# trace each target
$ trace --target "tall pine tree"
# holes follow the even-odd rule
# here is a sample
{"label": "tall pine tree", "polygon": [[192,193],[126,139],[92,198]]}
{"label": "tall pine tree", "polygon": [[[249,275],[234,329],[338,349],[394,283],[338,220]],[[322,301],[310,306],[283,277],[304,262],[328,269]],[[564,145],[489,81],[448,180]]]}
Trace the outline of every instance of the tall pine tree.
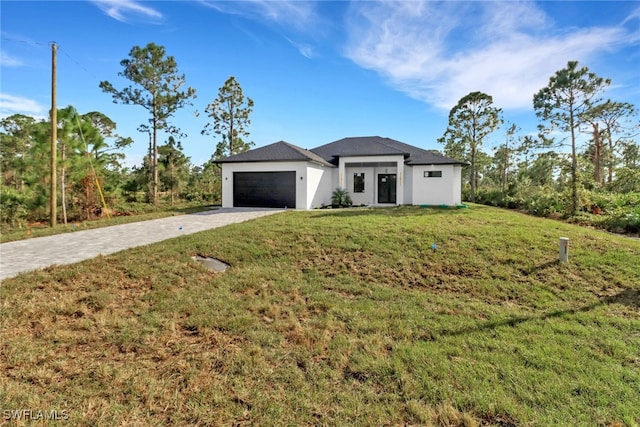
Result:
{"label": "tall pine tree", "polygon": [[102,81],[99,86],[103,91],[112,94],[115,103],[138,105],[146,109],[151,116],[146,124],[141,125],[139,129],[150,134],[151,138],[151,148],[152,198],[154,204],[158,204],[158,153],[157,134],[159,130],[172,134],[178,134],[180,130],[169,124],[169,120],[180,108],[191,104],[190,100],[196,97],[196,90],[190,87],[182,89],[185,84],[185,75],[178,73],[177,64],[173,56],[166,56],[165,47],[150,43],[144,47],[134,46],[129,53],[130,58],[120,61],[125,70],[117,74],[133,82],[135,84],[120,90],[115,89],[112,84],[107,81]]}
{"label": "tall pine tree", "polygon": [[558,130],[569,133],[569,140],[571,148],[571,215],[575,214],[578,209],[578,164],[576,142],[576,134],[580,125],[584,122],[584,118],[590,110],[599,101],[596,97],[604,88],[610,84],[610,80],[599,77],[594,73],[590,72],[587,67],[578,68],[578,61],[569,61],[567,67],[557,71],[555,75],[550,78],[548,85],[533,96],[533,105],[537,116],[550,124],[547,128],[543,126],[542,130],[548,133],[554,130]]}
{"label": "tall pine tree", "polygon": [[207,123],[201,133],[209,136],[212,132],[220,136],[221,140],[217,145],[214,156],[216,159],[240,153],[248,150],[253,146],[253,142],[248,142],[243,139],[249,136],[247,128],[250,123],[249,117],[253,109],[254,103],[252,99],[244,96],[243,91],[240,85],[232,75],[219,90],[218,96],[212,103],[207,106],[205,110],[208,115],[213,121],[212,123]]}

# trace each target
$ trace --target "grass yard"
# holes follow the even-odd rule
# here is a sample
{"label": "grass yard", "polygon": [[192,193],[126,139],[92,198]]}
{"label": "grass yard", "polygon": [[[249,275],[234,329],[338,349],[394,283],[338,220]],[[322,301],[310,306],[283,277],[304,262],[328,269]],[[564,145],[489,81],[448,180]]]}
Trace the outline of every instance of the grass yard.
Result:
{"label": "grass yard", "polygon": [[[637,426],[640,422],[640,241],[563,223],[473,204],[470,209],[448,210],[410,208],[291,211],[68,266],[52,268],[3,281],[0,289],[0,410],[6,419],[7,410],[64,411],[73,425],[100,426],[128,425],[354,425]],[[233,266],[227,272],[215,275],[190,258],[195,254],[217,257]],[[570,263],[561,266],[556,262],[559,236],[571,238]]]}

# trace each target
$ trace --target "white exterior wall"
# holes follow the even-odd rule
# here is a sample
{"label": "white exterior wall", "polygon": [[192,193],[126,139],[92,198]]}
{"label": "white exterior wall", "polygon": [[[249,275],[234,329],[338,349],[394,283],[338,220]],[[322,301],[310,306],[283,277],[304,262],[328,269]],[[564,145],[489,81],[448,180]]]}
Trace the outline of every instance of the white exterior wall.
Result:
{"label": "white exterior wall", "polygon": [[311,163],[307,163],[306,171],[307,201],[306,209],[310,209],[319,207],[331,204],[331,196],[333,189],[334,171],[337,171],[337,168],[329,167]]}
{"label": "white exterior wall", "polygon": [[[461,165],[417,165],[412,167],[413,171],[412,176],[413,191],[412,204],[417,205],[455,205],[461,203]],[[434,177],[424,177],[424,171],[442,171],[442,177],[438,178]]]}
{"label": "white exterior wall", "polygon": [[462,204],[462,165],[453,165],[453,190],[452,190],[454,198],[454,204]]}
{"label": "white exterior wall", "polygon": [[[339,168],[335,168],[333,169],[332,170],[332,180],[331,189],[330,193],[332,193],[335,189],[340,187],[339,180],[339,176],[340,176],[339,172]],[[331,195],[330,194],[329,199],[330,200],[331,199]]]}
{"label": "white exterior wall", "polygon": [[404,175],[405,179],[404,186],[405,191],[404,194],[404,203],[408,205],[413,204],[413,166],[404,165]]}

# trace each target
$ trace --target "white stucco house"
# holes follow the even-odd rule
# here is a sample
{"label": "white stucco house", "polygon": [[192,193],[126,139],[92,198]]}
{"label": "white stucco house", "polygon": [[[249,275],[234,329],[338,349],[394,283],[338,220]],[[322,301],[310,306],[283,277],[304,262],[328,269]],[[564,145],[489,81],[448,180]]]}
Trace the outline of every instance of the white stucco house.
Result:
{"label": "white stucco house", "polygon": [[332,192],[337,188],[343,188],[347,190],[355,205],[380,206],[409,205],[456,205],[461,203],[461,170],[465,163],[437,153],[416,147],[388,138],[375,136],[346,138],[309,150],[282,141],[218,160],[222,170],[222,207],[265,207],[307,209],[330,205]]}

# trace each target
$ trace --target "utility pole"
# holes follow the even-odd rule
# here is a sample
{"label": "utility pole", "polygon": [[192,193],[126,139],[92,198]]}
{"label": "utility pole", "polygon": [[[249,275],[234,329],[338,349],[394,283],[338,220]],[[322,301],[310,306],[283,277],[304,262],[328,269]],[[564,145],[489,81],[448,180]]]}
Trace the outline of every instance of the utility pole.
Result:
{"label": "utility pole", "polygon": [[56,156],[57,154],[57,110],[56,99],[57,93],[56,82],[57,78],[56,61],[56,53],[57,47],[55,43],[52,43],[52,87],[51,114],[51,140],[50,173],[50,226],[53,227],[56,225],[57,217],[57,195],[56,182],[57,178],[56,174],[57,160]]}

